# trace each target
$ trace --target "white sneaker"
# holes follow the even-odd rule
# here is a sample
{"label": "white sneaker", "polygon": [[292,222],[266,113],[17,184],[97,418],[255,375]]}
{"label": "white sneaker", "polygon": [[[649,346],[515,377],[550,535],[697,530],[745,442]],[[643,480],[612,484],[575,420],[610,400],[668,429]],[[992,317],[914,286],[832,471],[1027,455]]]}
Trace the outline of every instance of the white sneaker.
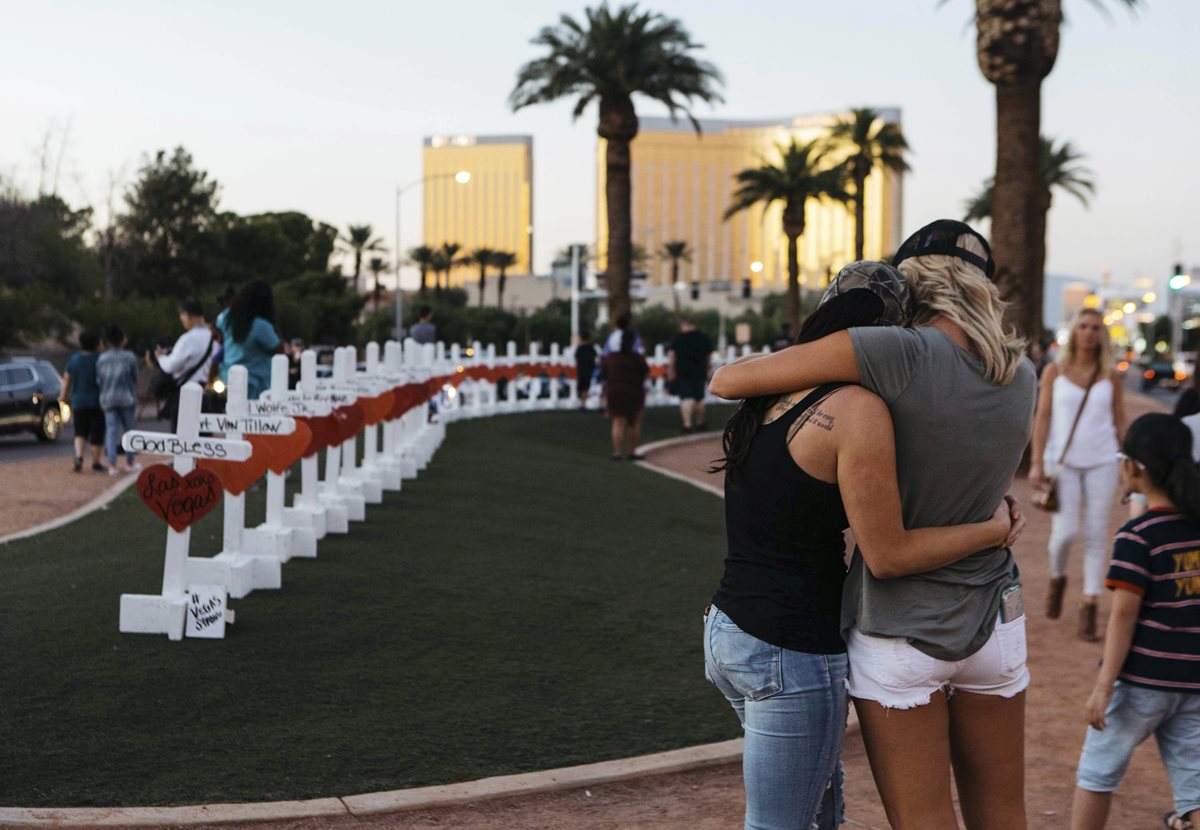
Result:
{"label": "white sneaker", "polygon": [[134,463],[127,468],[126,472],[133,474],[139,473],[143,468],[139,463]]}
{"label": "white sneaker", "polygon": [[107,470],[107,472],[110,477],[114,477],[119,476],[120,472],[115,465],[110,465]]}

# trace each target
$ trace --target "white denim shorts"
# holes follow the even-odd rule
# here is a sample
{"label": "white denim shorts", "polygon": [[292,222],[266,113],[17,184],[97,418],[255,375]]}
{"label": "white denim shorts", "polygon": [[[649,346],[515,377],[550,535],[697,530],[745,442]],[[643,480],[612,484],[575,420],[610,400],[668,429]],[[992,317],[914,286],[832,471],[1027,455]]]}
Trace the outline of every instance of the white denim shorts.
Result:
{"label": "white denim shorts", "polygon": [[959,661],[938,660],[916,649],[903,638],[876,637],[862,634],[857,628],[852,628],[847,641],[849,661],[849,689],[851,697],[875,701],[888,708],[906,709],[928,704],[934,692],[946,688],[950,694],[961,691],[1005,697],[1012,697],[1028,688],[1030,678],[1026,663],[1025,615],[1007,623],[997,622],[993,634],[978,651]]}

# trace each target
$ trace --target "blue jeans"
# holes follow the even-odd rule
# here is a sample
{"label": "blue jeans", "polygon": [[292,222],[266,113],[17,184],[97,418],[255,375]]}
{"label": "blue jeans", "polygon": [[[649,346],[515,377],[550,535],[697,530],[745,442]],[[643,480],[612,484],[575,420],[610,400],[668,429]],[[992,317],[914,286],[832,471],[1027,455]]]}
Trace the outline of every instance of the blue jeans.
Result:
{"label": "blue jeans", "polygon": [[713,605],[705,619],[704,645],[706,677],[723,693],[741,720],[745,735],[743,771],[747,802],[745,830],[833,830],[843,822],[840,753],[846,725],[848,700],[846,682],[848,663],[846,654],[812,654],[776,647],[745,633],[727,616]]}
{"label": "blue jeans", "polygon": [[1082,789],[1093,792],[1115,792],[1124,776],[1133,750],[1153,733],[1156,738],[1161,756],[1172,786],[1176,812],[1182,816],[1200,808],[1200,694],[1154,690],[1118,681],[1105,715],[1106,728],[1101,731],[1089,726],[1077,773],[1077,785]]}
{"label": "blue jeans", "polygon": [[[106,454],[110,467],[116,464],[121,438],[125,432],[133,429],[136,423],[136,405],[131,406],[108,408],[104,409],[106,434],[105,439]],[[135,453],[129,452],[126,455],[127,463],[133,465],[135,458]]]}

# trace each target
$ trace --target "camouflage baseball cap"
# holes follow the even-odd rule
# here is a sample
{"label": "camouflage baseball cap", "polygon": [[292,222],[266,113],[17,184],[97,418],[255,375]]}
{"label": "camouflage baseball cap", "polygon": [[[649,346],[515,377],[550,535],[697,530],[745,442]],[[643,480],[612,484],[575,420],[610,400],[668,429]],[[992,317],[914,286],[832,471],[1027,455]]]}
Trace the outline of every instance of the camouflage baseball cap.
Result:
{"label": "camouflage baseball cap", "polygon": [[905,325],[911,319],[914,307],[910,285],[898,270],[884,262],[863,260],[851,263],[840,270],[827,288],[820,301],[820,306],[855,289],[865,289],[883,301],[883,310],[877,322],[878,325]]}

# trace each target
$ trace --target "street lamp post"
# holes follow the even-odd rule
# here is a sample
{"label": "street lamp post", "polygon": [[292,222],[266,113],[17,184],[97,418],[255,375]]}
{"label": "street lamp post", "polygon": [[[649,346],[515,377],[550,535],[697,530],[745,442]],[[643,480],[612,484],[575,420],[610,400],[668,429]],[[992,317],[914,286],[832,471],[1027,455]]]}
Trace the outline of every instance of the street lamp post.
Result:
{"label": "street lamp post", "polygon": [[394,334],[396,338],[400,338],[402,327],[403,303],[401,289],[401,266],[402,258],[401,235],[401,198],[404,193],[428,181],[448,178],[452,178],[460,185],[470,182],[472,173],[463,170],[452,173],[430,174],[415,180],[403,186],[397,186],[395,194],[395,249],[396,253],[395,270],[396,282],[394,308]]}

